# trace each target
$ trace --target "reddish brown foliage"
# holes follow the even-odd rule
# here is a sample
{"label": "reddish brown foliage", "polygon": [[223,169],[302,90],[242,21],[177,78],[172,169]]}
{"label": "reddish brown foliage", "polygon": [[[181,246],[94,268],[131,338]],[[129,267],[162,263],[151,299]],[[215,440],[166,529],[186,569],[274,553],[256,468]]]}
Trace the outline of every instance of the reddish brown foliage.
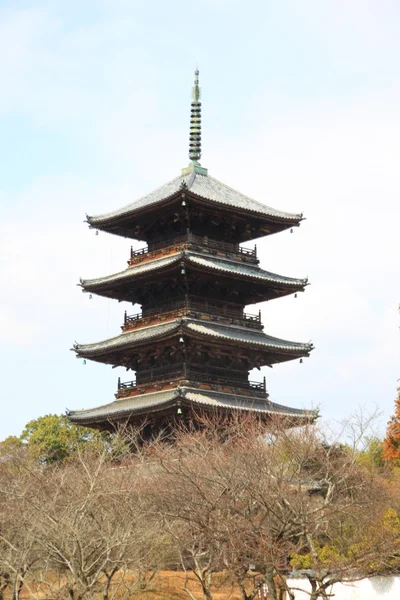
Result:
{"label": "reddish brown foliage", "polygon": [[400,461],[400,388],[399,386],[397,399],[395,401],[395,411],[388,424],[386,435],[383,444],[383,458],[387,461]]}

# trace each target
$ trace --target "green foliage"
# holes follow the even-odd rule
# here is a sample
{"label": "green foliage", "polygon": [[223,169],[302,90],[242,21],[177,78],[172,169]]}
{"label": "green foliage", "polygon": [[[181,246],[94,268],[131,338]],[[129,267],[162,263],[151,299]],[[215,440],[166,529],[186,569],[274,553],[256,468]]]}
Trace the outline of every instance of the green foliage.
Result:
{"label": "green foliage", "polygon": [[394,508],[388,508],[377,522],[372,524],[364,533],[363,539],[356,543],[350,546],[348,554],[352,558],[364,555],[366,557],[365,566],[367,571],[371,574],[378,574],[384,572],[393,571],[397,572],[400,566],[400,515]]}
{"label": "green foliage", "polygon": [[328,569],[339,562],[341,562],[346,559],[338,548],[331,544],[321,545],[316,541],[314,541],[314,554],[310,552],[305,554],[292,554],[290,562],[293,568],[302,570],[307,569],[324,568]]}
{"label": "green foliage", "polygon": [[373,469],[376,467],[384,467],[383,448],[383,442],[377,437],[367,437],[366,440],[366,444],[363,450],[359,454],[359,462],[368,468]]}
{"label": "green foliage", "polygon": [[14,453],[18,449],[23,447],[23,441],[18,437],[14,436],[10,436],[3,440],[0,444],[0,457],[3,456],[3,457]]}
{"label": "green foliage", "polygon": [[[375,574],[396,571],[400,568],[400,513],[392,508],[387,508],[381,517],[376,521],[372,520],[369,527],[359,533],[353,531],[351,527],[345,527],[343,531],[343,539],[339,539],[328,544],[321,544],[316,539],[312,541],[313,552],[292,555],[290,562],[293,568],[301,570],[323,570],[326,574],[344,571],[349,567],[358,568],[369,574]],[[351,543],[351,539],[356,533],[357,541]]]}
{"label": "green foliage", "polygon": [[53,415],[47,415],[31,421],[27,424],[20,438],[21,441],[26,444],[29,454],[35,459],[45,463],[51,463],[65,460],[72,456],[78,450],[87,448],[94,445],[102,445],[107,443],[109,439],[109,434],[104,434],[91,429],[74,425],[65,416]]}
{"label": "green foliage", "polygon": [[393,533],[400,536],[400,514],[394,508],[390,508],[385,511],[383,519],[383,526],[389,530]]}

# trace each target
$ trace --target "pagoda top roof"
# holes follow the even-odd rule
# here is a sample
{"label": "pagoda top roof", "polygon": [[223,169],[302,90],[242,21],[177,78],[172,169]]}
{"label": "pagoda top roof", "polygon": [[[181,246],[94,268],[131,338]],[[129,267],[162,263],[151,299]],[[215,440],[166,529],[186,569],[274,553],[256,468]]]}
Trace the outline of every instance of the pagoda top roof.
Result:
{"label": "pagoda top roof", "polygon": [[303,218],[302,213],[291,213],[278,210],[257,201],[208,175],[206,169],[193,165],[183,169],[183,173],[179,176],[132,203],[124,207],[111,212],[95,216],[87,216],[87,221],[92,227],[100,228],[118,220],[131,217],[140,212],[156,206],[172,198],[180,192],[186,190],[203,200],[214,203],[218,206],[226,206],[241,211],[288,222],[288,226],[299,223]]}
{"label": "pagoda top roof", "polygon": [[230,393],[199,389],[182,386],[167,390],[143,394],[132,397],[118,399],[111,403],[95,408],[83,410],[68,411],[68,416],[71,421],[78,424],[91,423],[103,423],[107,420],[127,419],[131,416],[142,413],[162,411],[169,407],[186,404],[213,409],[234,409],[245,411],[289,417],[298,420],[314,420],[317,416],[316,411],[291,408],[272,402],[268,399]]}
{"label": "pagoda top roof", "polygon": [[307,356],[313,348],[313,343],[300,343],[284,340],[270,336],[262,332],[238,326],[218,324],[191,318],[184,317],[175,319],[166,323],[152,325],[123,333],[115,337],[99,342],[87,344],[81,344],[75,343],[73,349],[79,357],[95,360],[111,352],[130,348],[156,339],[160,340],[179,334],[193,336],[208,337],[233,343],[260,347],[272,351],[290,355],[289,359],[300,356]]}
{"label": "pagoda top roof", "polygon": [[204,254],[190,250],[180,250],[170,256],[158,258],[134,265],[127,268],[124,271],[94,279],[81,279],[80,284],[86,291],[95,292],[103,286],[129,281],[145,273],[170,267],[176,263],[181,263],[183,259],[189,264],[202,268],[209,269],[225,273],[231,276],[237,276],[264,281],[273,285],[289,287],[296,291],[304,288],[309,283],[307,278],[302,279],[283,276],[262,269],[255,265],[251,265],[241,262],[213,256],[209,254]]}

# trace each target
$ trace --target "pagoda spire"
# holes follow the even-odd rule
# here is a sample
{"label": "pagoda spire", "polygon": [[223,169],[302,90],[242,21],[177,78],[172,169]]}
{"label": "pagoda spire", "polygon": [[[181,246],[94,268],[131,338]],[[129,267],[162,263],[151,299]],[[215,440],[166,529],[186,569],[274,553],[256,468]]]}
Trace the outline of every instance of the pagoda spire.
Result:
{"label": "pagoda spire", "polygon": [[200,98],[199,75],[199,71],[196,67],[195,74],[194,85],[192,89],[191,115],[190,124],[189,158],[194,162],[198,162],[201,157],[201,105]]}
{"label": "pagoda spire", "polygon": [[201,91],[199,85],[199,70],[196,66],[194,84],[192,88],[192,96],[190,122],[189,149],[189,154],[190,162],[188,167],[182,169],[182,175],[185,175],[193,171],[203,175],[207,175],[207,169],[201,167],[199,161],[201,157],[201,104],[200,99]]}

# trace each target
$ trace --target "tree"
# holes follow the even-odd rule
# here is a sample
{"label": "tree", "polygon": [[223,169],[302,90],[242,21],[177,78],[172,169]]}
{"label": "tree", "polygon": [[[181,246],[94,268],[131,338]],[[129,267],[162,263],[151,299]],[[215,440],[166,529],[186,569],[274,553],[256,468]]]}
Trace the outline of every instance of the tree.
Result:
{"label": "tree", "polygon": [[[377,472],[365,467],[359,460],[357,452],[338,444],[326,445],[316,426],[307,426],[297,430],[288,430],[286,422],[278,421],[269,423],[268,430],[259,421],[250,419],[246,422],[208,423],[203,431],[181,432],[171,447],[162,446],[156,453],[164,476],[157,492],[165,527],[179,549],[183,569],[194,574],[202,588],[201,599],[212,600],[216,591],[215,574],[223,570],[225,583],[229,582],[240,590],[243,600],[252,600],[257,596],[259,584],[267,584],[271,599],[277,600],[283,587],[291,598],[294,594],[285,578],[288,557],[292,557],[294,566],[307,570],[311,586],[310,599],[327,598],[329,587],[338,581],[357,579],[377,570],[384,551],[388,570],[399,538],[381,524],[385,511],[391,507],[392,499]],[[192,600],[199,598],[187,584],[185,590]],[[371,531],[381,532],[381,537],[372,537]],[[255,565],[255,572],[248,571],[251,564]],[[370,543],[366,546],[366,531]]]}
{"label": "tree", "polygon": [[325,541],[313,539],[308,553],[292,555],[291,562],[292,566],[302,571],[310,582],[310,600],[321,598],[328,599],[331,595],[328,591],[334,584],[340,581],[355,581],[369,576],[392,573],[397,573],[400,567],[400,516],[396,510],[389,508],[375,518],[365,519],[363,524],[342,520],[341,527],[333,527],[329,537]]}
{"label": "tree", "polygon": [[88,428],[77,426],[71,423],[67,417],[56,415],[46,415],[33,420],[28,423],[20,437],[21,441],[26,444],[29,452],[31,456],[43,463],[52,463],[65,460],[73,455],[77,450],[96,443],[100,445],[108,439],[108,434],[103,434]]}
{"label": "tree", "polygon": [[[284,592],[292,599],[295,593],[287,579],[289,560],[307,576],[311,585],[310,600],[329,597],[329,587],[338,581],[358,579],[370,574],[395,572],[400,567],[400,495],[395,482],[383,480],[384,471],[374,466],[376,462],[361,460],[357,447],[325,442],[315,424],[292,430],[281,420],[270,421],[267,426],[255,417],[223,419],[206,419],[200,429],[183,428],[177,431],[174,441],[157,441],[148,446],[138,444],[133,433],[127,442],[114,438],[112,444],[78,442],[64,460],[44,460],[42,452],[34,456],[24,447],[15,447],[0,464],[0,592],[17,600],[22,586],[33,597],[85,600],[102,595],[103,600],[124,600],[149,589],[157,572],[169,565],[184,570],[184,591],[191,600],[214,600],[223,587],[241,594],[242,600],[255,600],[262,586],[267,586],[270,600],[281,600]],[[126,447],[137,448],[133,454]]]}
{"label": "tree", "polygon": [[[162,446],[152,454],[158,458],[164,475],[155,500],[164,519],[164,526],[179,551],[182,567],[186,574],[184,589],[192,600],[197,600],[197,596],[188,584],[188,572],[192,572],[201,585],[201,598],[211,600],[217,590],[214,574],[223,572],[223,582],[239,589],[243,600],[252,600],[258,596],[260,587],[267,584],[272,600],[280,599],[282,588],[287,589],[282,573],[285,568],[288,554],[297,547],[297,539],[287,520],[288,512],[276,496],[276,488],[280,486],[286,489],[286,501],[292,491],[285,480],[286,473],[282,466],[282,453],[277,444],[277,434],[284,431],[284,423],[276,422],[268,435],[264,423],[251,416],[246,419],[208,419],[201,431],[179,431],[173,446]],[[251,563],[257,567],[250,571]]]}
{"label": "tree", "polygon": [[[150,510],[147,501],[147,484],[141,468],[141,457],[137,455],[120,456],[117,465],[106,447],[91,446],[77,452],[65,463],[40,464],[26,454],[18,459],[14,458],[7,462],[0,485],[0,499],[3,503],[0,524],[0,572],[10,579],[9,573],[18,584],[18,592],[24,584],[31,597],[68,598],[72,600],[83,600],[101,594],[103,600],[111,600],[116,594],[119,599],[128,598],[138,591],[146,590],[151,580],[150,570],[153,574],[162,563],[163,537],[159,535],[160,527],[158,515]],[[8,568],[1,570],[2,565]]]}
{"label": "tree", "polygon": [[20,493],[28,487],[32,477],[26,477],[26,471],[18,466],[14,460],[18,456],[24,464],[28,458],[24,449],[13,443],[13,454],[7,454],[7,459],[0,464],[0,600],[4,599],[5,594],[9,589],[13,600],[18,600],[26,575],[34,565],[38,558],[35,538],[33,531],[32,507],[26,501],[25,493]]}
{"label": "tree", "polygon": [[384,460],[389,461],[396,466],[400,466],[400,386],[399,388],[397,397],[395,401],[395,411],[388,424],[385,438],[383,444],[383,456]]}
{"label": "tree", "polygon": [[365,444],[363,448],[359,451],[359,455],[358,459],[361,464],[368,468],[373,470],[378,468],[379,469],[385,466],[385,462],[383,456],[383,443],[382,439],[376,436],[367,436],[365,440]]}
{"label": "tree", "polygon": [[14,436],[10,436],[3,440],[0,444],[0,457],[5,459],[10,455],[17,451],[23,446],[23,441],[18,437]]}
{"label": "tree", "polygon": [[301,505],[298,509],[302,532],[299,538],[300,551],[291,555],[291,563],[293,567],[303,570],[311,585],[310,600],[330,597],[328,590],[336,583],[343,581],[353,581],[375,574],[395,572],[398,567],[393,560],[400,542],[399,531],[388,523],[388,515],[398,507],[398,500],[381,477],[378,470],[373,471],[369,464],[367,468],[360,462],[357,454],[352,453],[345,447],[336,444],[328,447],[322,446],[312,468],[312,481],[307,494],[302,496]]}

